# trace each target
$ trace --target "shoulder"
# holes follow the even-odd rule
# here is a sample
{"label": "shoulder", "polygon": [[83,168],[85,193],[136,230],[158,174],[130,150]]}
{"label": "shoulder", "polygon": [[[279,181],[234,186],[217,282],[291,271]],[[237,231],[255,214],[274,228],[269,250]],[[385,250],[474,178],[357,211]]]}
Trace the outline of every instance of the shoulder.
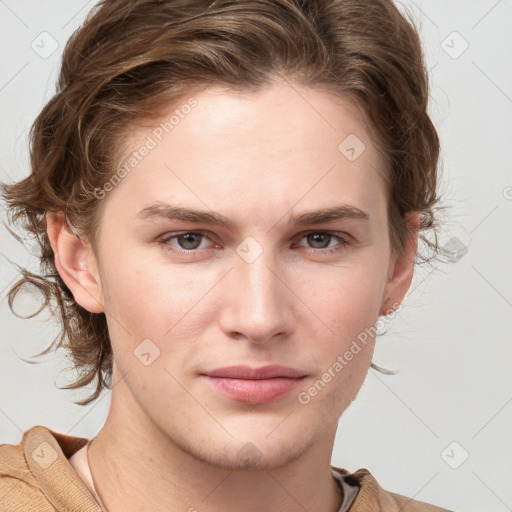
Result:
{"label": "shoulder", "polygon": [[0,511],[5,512],[24,510],[37,510],[43,512],[61,510],[99,510],[93,498],[68,461],[68,457],[86,443],[88,439],[55,432],[40,424],[24,432],[22,439],[17,445],[7,444],[0,444]]}
{"label": "shoulder", "polygon": [[360,487],[359,491],[352,504],[349,512],[453,512],[453,511],[388,491],[382,488],[373,476],[367,469],[363,468],[351,473],[345,469],[331,466],[336,470],[343,474],[345,480]]}

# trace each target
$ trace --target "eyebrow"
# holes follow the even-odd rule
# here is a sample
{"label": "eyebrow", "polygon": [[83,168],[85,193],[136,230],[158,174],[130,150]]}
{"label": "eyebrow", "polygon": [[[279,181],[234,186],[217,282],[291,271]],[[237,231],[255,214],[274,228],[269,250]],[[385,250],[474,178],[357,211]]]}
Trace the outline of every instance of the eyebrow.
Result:
{"label": "eyebrow", "polygon": [[[182,207],[161,202],[156,202],[144,208],[137,214],[137,218],[146,219],[159,218],[163,218],[167,220],[175,220],[199,224],[214,225],[223,226],[231,231],[236,225],[227,217],[217,212],[209,211],[205,211]],[[345,204],[341,204],[336,206],[305,212],[297,216],[292,216],[289,221],[289,224],[294,224],[299,226],[325,223],[345,219],[358,219],[369,220],[369,214],[354,206]]]}

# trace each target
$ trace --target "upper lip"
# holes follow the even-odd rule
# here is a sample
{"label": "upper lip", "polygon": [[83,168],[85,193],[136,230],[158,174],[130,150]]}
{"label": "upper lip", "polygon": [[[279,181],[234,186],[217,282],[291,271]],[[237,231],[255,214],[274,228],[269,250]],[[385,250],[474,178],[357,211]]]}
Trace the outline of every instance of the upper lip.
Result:
{"label": "upper lip", "polygon": [[239,366],[232,366],[220,368],[206,372],[207,376],[214,377],[237,378],[242,379],[253,379],[255,380],[281,377],[298,378],[305,376],[305,374],[292,368],[279,365],[272,365],[256,368],[241,365]]}

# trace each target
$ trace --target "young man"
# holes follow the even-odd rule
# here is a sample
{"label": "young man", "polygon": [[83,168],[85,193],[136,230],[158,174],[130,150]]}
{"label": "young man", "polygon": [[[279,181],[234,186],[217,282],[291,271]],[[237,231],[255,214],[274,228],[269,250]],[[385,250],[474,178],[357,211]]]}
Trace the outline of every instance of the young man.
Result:
{"label": "young man", "polygon": [[[427,92],[417,34],[388,1],[276,2],[166,2],[104,1],[66,48],[59,92],[36,120],[33,176],[4,190],[11,207],[40,218],[46,260],[54,266],[69,347],[78,364],[94,360],[93,373],[111,375],[112,401],[105,425],[93,440],[65,435],[39,425],[30,429],[18,446],[1,445],[1,510],[78,510],[299,511],[446,511],[384,490],[366,468],[353,473],[330,465],[338,420],[357,394],[371,365],[377,319],[396,310],[410,286],[420,232],[426,229],[434,205],[438,139],[425,111]],[[371,62],[349,50],[350,45],[375,59]],[[389,48],[381,48],[392,29]]]}

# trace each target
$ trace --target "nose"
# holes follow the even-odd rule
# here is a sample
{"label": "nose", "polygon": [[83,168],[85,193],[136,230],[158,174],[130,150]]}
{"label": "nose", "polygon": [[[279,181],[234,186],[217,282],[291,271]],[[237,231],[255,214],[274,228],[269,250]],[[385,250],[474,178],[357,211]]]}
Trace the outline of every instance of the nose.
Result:
{"label": "nose", "polygon": [[233,338],[245,338],[253,343],[262,344],[270,342],[279,336],[289,336],[292,331],[295,319],[293,312],[293,294],[287,286],[286,277],[282,268],[278,265],[270,251],[263,251],[254,261],[249,262],[235,254],[234,267],[228,276],[222,291],[222,309],[220,315],[220,326],[227,335]]}

